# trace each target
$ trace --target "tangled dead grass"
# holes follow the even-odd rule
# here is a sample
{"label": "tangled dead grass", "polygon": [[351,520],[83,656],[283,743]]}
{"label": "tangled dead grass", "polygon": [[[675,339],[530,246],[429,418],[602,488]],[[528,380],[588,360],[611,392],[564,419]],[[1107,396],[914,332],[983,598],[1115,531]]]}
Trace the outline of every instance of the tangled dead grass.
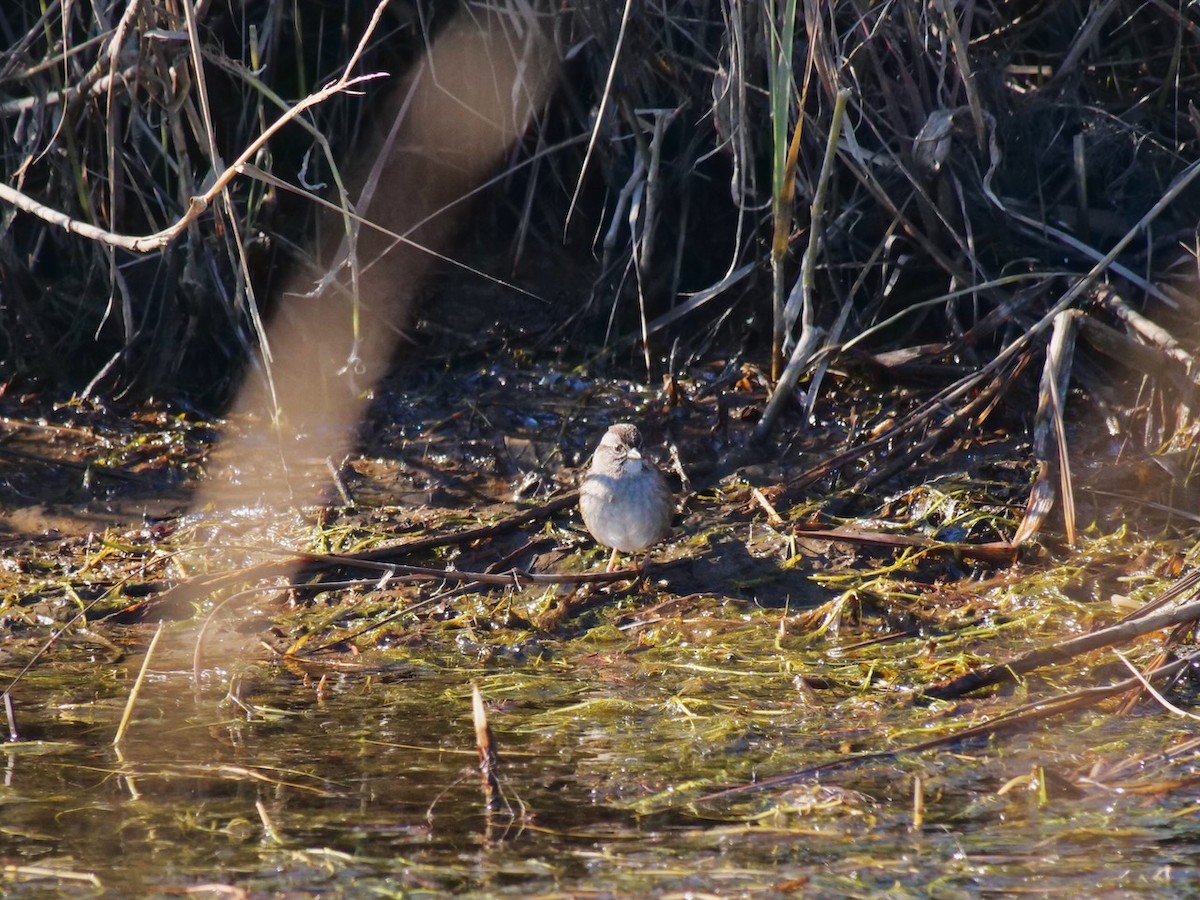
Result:
{"label": "tangled dead grass", "polygon": [[[833,367],[867,365],[889,379],[921,378],[923,401],[873,439],[910,444],[903,466],[1009,403],[1030,406],[1038,370],[1035,454],[1041,473],[1016,543],[1036,535],[1055,496],[1066,498],[1068,538],[1073,534],[1063,415],[1072,385],[1108,406],[1114,438],[1141,446],[1191,446],[1194,429],[1197,225],[1200,117],[1195,108],[1200,27],[1189,14],[1160,3],[1061,4],[785,2],[776,6],[662,0],[647,4],[591,2],[542,14],[553,28],[565,73],[558,92],[489,193],[509,208],[511,260],[564,233],[592,256],[590,296],[554,318],[561,329],[590,318],[605,324],[609,346],[635,346],[649,381],[741,332],[750,355],[770,355],[774,394],[755,437],[764,439],[801,382],[810,416]],[[332,193],[345,208],[345,161],[367,130],[372,99],[395,78],[351,82],[376,72],[401,73],[453,11],[412,0],[341,14],[320,3],[183,6],[150,1],[83,6],[23,3],[0,13],[0,118],[6,204],[0,219],[1,339],[5,380],[34,372],[104,392],[160,390],[167,383],[219,396],[237,364],[254,354],[282,266],[323,271],[309,195]],[[152,235],[176,227],[161,245],[122,245],[113,235]],[[502,16],[517,8],[497,1],[488,10]]]}

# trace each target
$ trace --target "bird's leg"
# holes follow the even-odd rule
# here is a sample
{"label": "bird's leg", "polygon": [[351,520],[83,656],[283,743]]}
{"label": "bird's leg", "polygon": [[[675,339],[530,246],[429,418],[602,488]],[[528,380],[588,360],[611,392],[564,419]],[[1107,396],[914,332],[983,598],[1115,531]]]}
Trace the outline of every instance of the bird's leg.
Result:
{"label": "bird's leg", "polygon": [[635,589],[640,589],[646,583],[646,571],[648,566],[650,553],[646,552],[642,556],[636,568],[637,574],[634,583]]}
{"label": "bird's leg", "polygon": [[617,548],[613,548],[610,557],[606,570],[609,573],[613,572],[616,568],[618,552]]}

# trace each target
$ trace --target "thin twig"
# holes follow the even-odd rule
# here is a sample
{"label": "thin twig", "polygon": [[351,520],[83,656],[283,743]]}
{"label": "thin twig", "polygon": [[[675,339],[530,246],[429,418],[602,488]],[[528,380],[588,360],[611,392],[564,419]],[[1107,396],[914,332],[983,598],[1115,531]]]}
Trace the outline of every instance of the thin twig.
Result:
{"label": "thin twig", "polygon": [[[1014,681],[1021,675],[1042,667],[1056,665],[1077,656],[1099,648],[1128,641],[1146,634],[1184,622],[1200,619],[1200,601],[1194,600],[1169,611],[1123,621],[1111,626],[1043,648],[1028,652],[1006,662],[984,666],[960,676],[945,684],[927,689],[924,695],[937,699],[949,699],[987,687]],[[1187,580],[1189,587],[1195,587],[1198,573],[1192,573]],[[1172,588],[1172,593],[1183,586]]]}
{"label": "thin twig", "polygon": [[165,621],[160,620],[154,635],[147,648],[143,662],[128,698],[117,730],[113,740],[113,747],[120,747],[122,743],[133,714],[134,709],[151,662],[157,644],[165,629]]}
{"label": "thin twig", "polygon": [[[807,780],[826,772],[865,762],[896,758],[902,754],[914,754],[950,745],[992,736],[1051,717],[1094,705],[1106,699],[1142,687],[1142,680],[1132,677],[1122,681],[1062,694],[1023,705],[981,723],[938,737],[890,750],[871,751],[839,757],[827,762],[704,795],[692,802],[704,802],[784,787]],[[1144,678],[1161,678],[1170,676],[1194,664],[1200,652],[1156,668],[1145,674]]]}
{"label": "thin twig", "polygon": [[351,77],[350,73],[357,63],[388,1],[384,0],[378,6],[362,39],[339,77],[322,89],[306,97],[280,116],[244,149],[232,163],[223,169],[207,191],[190,199],[188,209],[175,223],[151,235],[135,236],[116,233],[71,217],[36,200],[0,181],[0,199],[18,208],[66,231],[108,246],[124,249],[134,253],[145,253],[165,247],[186,230],[224,191],[229,184],[269,140],[288,123],[306,111],[361,84],[383,77],[384,72]]}

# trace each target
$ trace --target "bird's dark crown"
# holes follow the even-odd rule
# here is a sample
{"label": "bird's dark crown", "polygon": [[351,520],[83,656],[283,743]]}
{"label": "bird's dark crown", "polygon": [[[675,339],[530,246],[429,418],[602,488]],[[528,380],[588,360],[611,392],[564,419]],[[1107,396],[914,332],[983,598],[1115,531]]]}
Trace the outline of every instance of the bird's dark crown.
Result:
{"label": "bird's dark crown", "polygon": [[640,432],[634,425],[627,423],[621,423],[610,427],[609,431],[616,434],[620,439],[622,443],[629,447],[640,449],[642,442],[642,438]]}

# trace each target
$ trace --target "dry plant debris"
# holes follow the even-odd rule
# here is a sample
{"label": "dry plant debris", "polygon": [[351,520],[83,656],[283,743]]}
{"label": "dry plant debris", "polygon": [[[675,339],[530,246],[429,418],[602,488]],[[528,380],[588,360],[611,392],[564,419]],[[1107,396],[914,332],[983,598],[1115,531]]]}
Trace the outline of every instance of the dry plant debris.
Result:
{"label": "dry plant debris", "polygon": [[[615,732],[631,772],[584,771],[595,797],[646,816],[703,815],[741,826],[869,831],[887,796],[912,797],[913,822],[954,824],[937,802],[939,783],[991,782],[983,807],[1010,813],[1063,801],[1098,810],[1114,795],[1163,798],[1194,783],[1194,655],[1197,258],[1200,30],[1192,12],[1159,3],[863,3],[665,3],[578,3],[549,13],[568,78],[486,196],[461,252],[503,274],[504,285],[435,277],[418,323],[426,374],[403,371],[381,396],[358,459],[331,461],[342,495],[237,540],[227,524],[149,514],[141,528],[81,528],[64,503],[119,521],[125,511],[104,506],[161,493],[202,466],[208,433],[224,426],[159,406],[115,429],[95,396],[159,391],[167,384],[220,396],[231,362],[253,354],[279,261],[323,273],[306,230],[316,181],[339,178],[338,155],[365,131],[365,107],[340,90],[378,70],[397,75],[445,21],[418,2],[394,2],[331,24],[301,4],[261,3],[240,18],[220,4],[131,3],[94,16],[81,4],[16,4],[0,12],[0,182],[0,402],[7,531],[0,537],[0,657],[14,673],[116,660],[146,641],[145,621],[203,614],[209,624],[189,648],[199,691],[224,691],[252,717],[283,715],[254,700],[262,681],[212,664],[239,643],[320,699],[339,673],[383,685],[436,667],[530,706],[487,718],[496,734],[561,735],[582,719]],[[570,521],[570,473],[605,424],[630,417],[677,454],[696,485],[648,595],[590,573],[598,557]],[[246,557],[238,572],[175,572],[174,550],[203,541]],[[97,234],[155,234],[186,222],[165,246],[120,245]],[[53,407],[35,379],[79,386],[83,401]],[[361,41],[375,10],[397,41]],[[848,785],[811,785],[809,775],[836,770]],[[290,128],[264,141],[271,121]]]}

